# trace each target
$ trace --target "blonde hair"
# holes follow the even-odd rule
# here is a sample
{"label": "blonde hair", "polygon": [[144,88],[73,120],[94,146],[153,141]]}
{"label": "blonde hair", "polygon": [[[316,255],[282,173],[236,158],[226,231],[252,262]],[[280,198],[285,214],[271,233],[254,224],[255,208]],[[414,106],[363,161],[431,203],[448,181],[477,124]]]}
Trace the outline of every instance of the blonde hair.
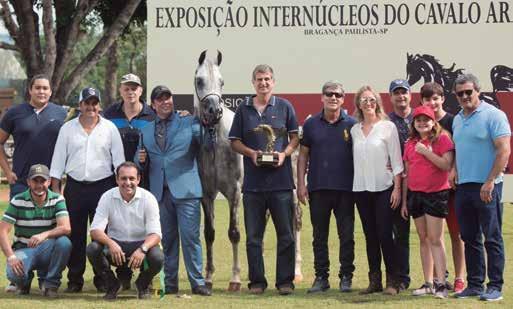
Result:
{"label": "blonde hair", "polygon": [[381,97],[371,86],[367,85],[360,87],[355,96],[354,103],[355,107],[354,116],[360,123],[364,119],[362,111],[360,107],[360,100],[362,95],[365,91],[369,91],[375,96],[376,100],[376,110],[375,108],[376,116],[381,120],[389,119],[388,118],[386,114],[385,114],[383,106]]}

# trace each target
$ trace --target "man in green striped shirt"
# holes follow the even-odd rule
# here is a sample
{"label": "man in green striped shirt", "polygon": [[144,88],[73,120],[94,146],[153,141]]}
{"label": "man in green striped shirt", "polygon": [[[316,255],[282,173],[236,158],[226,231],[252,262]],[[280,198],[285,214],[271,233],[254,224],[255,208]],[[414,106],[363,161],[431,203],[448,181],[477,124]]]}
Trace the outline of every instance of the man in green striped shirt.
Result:
{"label": "man in green striped shirt", "polygon": [[[0,222],[0,246],[7,259],[7,268],[6,273],[9,280],[16,284],[19,294],[29,294],[34,269],[38,271],[44,295],[52,298],[57,297],[57,291],[63,271],[68,261],[71,251],[71,243],[67,236],[71,231],[69,218],[64,198],[60,195],[49,190],[50,180],[48,166],[37,164],[30,167],[27,181],[29,189],[15,196],[11,201]],[[12,247],[9,240],[9,233],[14,225],[14,239]]]}

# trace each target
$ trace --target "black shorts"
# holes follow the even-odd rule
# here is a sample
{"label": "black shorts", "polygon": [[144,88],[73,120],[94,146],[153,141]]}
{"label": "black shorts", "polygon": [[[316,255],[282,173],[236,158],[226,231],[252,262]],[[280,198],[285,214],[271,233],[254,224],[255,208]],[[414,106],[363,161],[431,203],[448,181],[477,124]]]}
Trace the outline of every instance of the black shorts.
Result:
{"label": "black shorts", "polygon": [[450,190],[444,190],[438,192],[428,193],[413,191],[408,191],[408,195],[407,206],[409,215],[415,219],[427,214],[431,216],[441,218],[445,218],[448,214],[448,202]]}

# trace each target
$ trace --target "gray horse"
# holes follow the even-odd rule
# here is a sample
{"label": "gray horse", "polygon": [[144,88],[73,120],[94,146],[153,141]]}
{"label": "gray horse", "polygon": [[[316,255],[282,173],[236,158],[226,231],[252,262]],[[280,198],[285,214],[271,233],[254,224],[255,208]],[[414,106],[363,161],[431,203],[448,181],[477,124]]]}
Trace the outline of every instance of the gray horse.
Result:
{"label": "gray horse", "polygon": [[[215,151],[201,151],[199,161],[199,170],[203,188],[203,195],[202,204],[205,217],[204,226],[204,233],[207,250],[207,258],[205,279],[208,286],[212,288],[213,276],[215,269],[213,262],[213,243],[215,238],[214,217],[214,202],[219,191],[225,196],[229,204],[230,212],[230,221],[228,231],[228,236],[232,245],[232,254],[233,260],[231,277],[228,289],[230,291],[239,291],[241,286],[238,246],[240,238],[238,210],[240,203],[243,171],[241,155],[231,150],[228,134],[233,121],[234,112],[224,106],[222,96],[223,79],[219,69],[222,59],[222,55],[218,50],[216,59],[207,58],[207,51],[203,51],[199,58],[194,81],[195,92],[194,101],[194,114],[198,116],[215,141]],[[295,221],[296,239],[296,282],[302,281],[300,246],[301,208],[296,207]],[[294,167],[297,161],[297,151],[292,157]],[[293,168],[295,180],[295,168]]]}
{"label": "gray horse", "polygon": [[203,195],[202,204],[205,217],[204,232],[207,250],[207,258],[205,279],[208,286],[212,287],[213,274],[215,270],[213,262],[213,244],[215,236],[214,221],[214,202],[219,191],[226,197],[230,210],[230,222],[228,230],[228,236],[232,244],[232,252],[233,256],[232,273],[228,289],[232,291],[239,291],[241,285],[238,246],[240,238],[238,210],[240,203],[242,176],[242,157],[231,150],[228,135],[234,116],[233,112],[224,106],[222,98],[222,88],[224,83],[219,69],[222,59],[222,54],[218,51],[217,56],[214,60],[207,58],[207,54],[204,50],[199,58],[194,81],[195,90],[194,103],[194,114],[198,116],[212,136],[216,141],[214,151],[201,151],[199,159],[199,168],[203,189]]}

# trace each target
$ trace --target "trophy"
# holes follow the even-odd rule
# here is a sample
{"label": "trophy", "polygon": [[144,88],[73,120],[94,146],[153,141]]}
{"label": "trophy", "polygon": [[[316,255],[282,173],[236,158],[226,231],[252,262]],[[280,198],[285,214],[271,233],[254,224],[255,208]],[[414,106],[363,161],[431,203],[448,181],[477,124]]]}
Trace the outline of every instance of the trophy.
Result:
{"label": "trophy", "polygon": [[257,163],[261,166],[273,166],[277,164],[279,160],[278,154],[274,152],[274,148],[276,140],[276,136],[273,129],[270,125],[265,124],[261,124],[252,130],[255,132],[260,133],[264,133],[267,139],[267,143],[265,151],[257,155]]}

